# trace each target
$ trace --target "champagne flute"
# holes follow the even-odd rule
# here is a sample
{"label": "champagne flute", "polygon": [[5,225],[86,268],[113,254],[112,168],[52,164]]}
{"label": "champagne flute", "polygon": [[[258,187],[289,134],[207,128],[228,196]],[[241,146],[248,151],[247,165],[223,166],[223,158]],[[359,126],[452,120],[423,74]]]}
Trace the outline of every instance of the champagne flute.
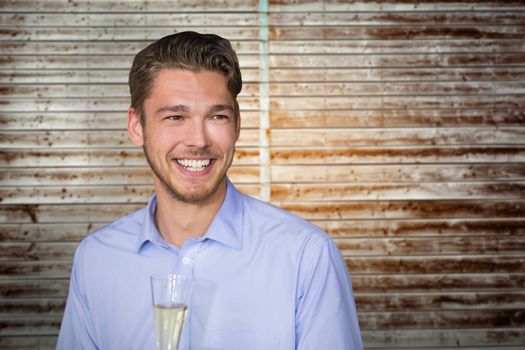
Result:
{"label": "champagne flute", "polygon": [[156,350],[177,350],[185,319],[187,314],[192,284],[192,279],[180,275],[168,274],[166,275],[155,275],[151,276],[151,284],[153,300],[153,310],[155,322],[156,340]]}

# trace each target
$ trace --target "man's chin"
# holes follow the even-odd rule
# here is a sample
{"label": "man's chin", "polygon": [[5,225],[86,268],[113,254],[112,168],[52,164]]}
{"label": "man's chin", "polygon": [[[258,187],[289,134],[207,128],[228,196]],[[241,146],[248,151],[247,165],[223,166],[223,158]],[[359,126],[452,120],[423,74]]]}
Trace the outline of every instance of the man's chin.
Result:
{"label": "man's chin", "polygon": [[188,188],[181,189],[171,188],[167,189],[172,198],[178,201],[190,204],[199,204],[207,202],[213,199],[221,186],[221,183],[220,183],[212,187],[201,185],[197,185],[193,184]]}

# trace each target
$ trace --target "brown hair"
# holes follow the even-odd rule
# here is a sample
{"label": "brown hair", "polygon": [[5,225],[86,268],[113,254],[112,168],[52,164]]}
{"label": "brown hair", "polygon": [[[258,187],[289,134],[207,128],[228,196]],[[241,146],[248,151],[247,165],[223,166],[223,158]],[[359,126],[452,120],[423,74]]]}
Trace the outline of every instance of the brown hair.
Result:
{"label": "brown hair", "polygon": [[239,111],[237,96],[242,88],[242,79],[237,57],[229,41],[215,34],[203,34],[190,31],[186,31],[163,37],[140,51],[135,57],[129,75],[129,83],[131,98],[131,106],[141,115],[141,124],[145,125],[145,116],[143,112],[143,102],[148,97],[157,73],[162,69],[170,68],[188,70],[196,72],[202,70],[220,71],[227,78],[227,87],[235,103],[235,112],[238,117]]}

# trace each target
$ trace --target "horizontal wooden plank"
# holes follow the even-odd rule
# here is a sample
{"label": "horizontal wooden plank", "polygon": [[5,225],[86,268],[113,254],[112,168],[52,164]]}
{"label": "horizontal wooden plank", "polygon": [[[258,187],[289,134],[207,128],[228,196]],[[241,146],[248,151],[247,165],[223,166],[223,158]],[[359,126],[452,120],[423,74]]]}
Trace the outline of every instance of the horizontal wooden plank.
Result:
{"label": "horizontal wooden plank", "polygon": [[91,222],[87,223],[69,223],[27,224],[0,224],[0,240],[3,242],[54,242],[58,241],[63,242],[77,242],[91,232],[109,223],[100,222],[94,223]]}
{"label": "horizontal wooden plank", "polygon": [[[311,27],[309,26],[285,27],[271,27],[269,31],[271,40],[290,40],[297,39],[304,40],[305,37],[313,39],[329,38],[333,39],[386,40],[403,40],[438,39],[442,40],[455,39],[470,39],[474,40],[487,39],[515,39],[522,38],[525,34],[525,26],[521,23],[520,25],[508,26],[456,26],[446,25],[400,26],[395,25],[389,26],[359,26],[353,27],[348,25]],[[39,32],[33,30],[34,35],[39,35]],[[23,37],[24,33],[19,33]]]}
{"label": "horizontal wooden plank", "polygon": [[480,329],[465,329],[457,330],[453,329],[389,330],[366,330],[361,332],[363,342],[367,349],[408,349],[416,347],[420,349],[433,349],[437,348],[441,350],[463,349],[468,350],[520,350],[525,342],[525,330],[522,328],[508,328],[504,329],[498,328],[491,327]]}
{"label": "horizontal wooden plank", "polygon": [[[323,2],[322,10],[325,12],[337,12],[378,11],[385,12],[414,11],[418,12],[429,11],[473,11],[492,10],[496,9],[503,10],[512,10],[510,9],[522,10],[524,6],[520,0],[510,0],[502,2],[497,0],[477,0],[475,9],[472,6],[472,1],[466,0],[441,1],[421,0],[406,0],[402,1],[392,0],[359,0],[351,2],[343,1],[327,1]],[[300,12],[319,11],[319,2],[315,0],[295,0],[292,2],[285,0],[272,0],[269,9],[272,12]]]}
{"label": "horizontal wooden plank", "polygon": [[[447,12],[443,11],[423,12],[389,12],[385,11],[377,12],[312,12],[307,13],[287,12],[271,12],[269,16],[269,22],[271,26],[376,26],[407,25],[414,26],[418,25],[431,26],[454,26],[458,25],[465,26],[475,25],[484,26],[492,25],[497,26],[503,26],[522,25],[525,21],[525,14],[521,12],[511,11],[502,11],[498,12],[492,11],[477,11],[459,12],[455,11]],[[16,21],[12,22],[9,20],[10,25],[17,25]]]}
{"label": "horizontal wooden plank", "polygon": [[[321,68],[309,68],[295,67],[270,69],[270,79],[273,85],[279,85],[284,82],[301,82],[344,82],[353,83],[357,85],[374,85],[374,82],[382,82],[386,84],[392,82],[423,82],[429,86],[438,82],[443,86],[452,82],[485,82],[498,83],[495,81],[522,81],[525,76],[525,68],[518,66],[492,67],[450,67],[442,66],[432,68],[418,67],[358,68],[341,68],[333,69],[329,67]],[[8,70],[3,76],[0,71],[0,79],[7,81],[16,77],[18,82],[22,82],[27,75],[26,71],[14,71],[10,74]],[[73,79],[83,71],[68,71],[61,74],[67,74]],[[41,80],[46,78],[46,71],[42,72],[35,72],[35,76]]]}
{"label": "horizontal wooden plank", "polygon": [[[524,65],[525,53],[512,53],[443,53],[430,55],[422,54],[405,55],[401,54],[345,54],[305,55],[292,54],[280,55],[270,55],[268,59],[270,69],[298,68],[311,69],[349,69],[354,68],[367,69],[376,68],[376,76],[382,74],[379,69],[406,68],[419,67],[425,69],[431,68],[435,69],[472,68],[487,68],[497,65],[517,68]],[[66,69],[74,71],[79,70],[129,70],[134,55],[113,54],[97,55],[56,55],[37,55],[33,54],[26,55],[6,55],[0,58],[0,68],[4,70],[35,70],[39,69],[54,70]],[[242,72],[246,69],[254,69],[260,67],[259,54],[248,55],[239,55],[239,62]],[[328,77],[335,73],[327,72]],[[421,71],[422,75],[429,71]],[[254,79],[254,75],[249,75]]]}
{"label": "horizontal wooden plank", "polygon": [[45,336],[26,335],[20,336],[13,336],[9,335],[0,337],[0,346],[2,349],[31,350],[37,349],[42,350],[52,350],[56,349],[57,335]]}
{"label": "horizontal wooden plank", "polygon": [[[142,203],[147,202],[154,192],[153,184],[148,185],[120,185],[98,186],[74,186],[64,185],[60,186],[32,187],[0,187],[0,203],[7,204],[76,204],[99,203]],[[238,184],[237,187],[241,192],[255,197],[259,197],[261,185],[257,184]]]}
{"label": "horizontal wooden plank", "polygon": [[[134,147],[129,138],[127,130],[113,130],[109,131],[101,130],[85,130],[79,131],[75,130],[55,131],[0,131],[0,144],[3,149],[7,149],[14,148],[18,149],[51,148],[80,148],[85,147],[93,149],[98,148],[125,148]],[[259,130],[255,129],[243,129],[237,142],[238,147],[255,146],[259,145]]]}
{"label": "horizontal wooden plank", "polygon": [[525,291],[506,291],[502,290],[497,292],[479,292],[431,293],[386,294],[366,294],[356,293],[355,298],[356,304],[359,312],[404,311],[457,310],[461,312],[471,310],[516,309],[525,308]]}
{"label": "horizontal wooden plank", "polygon": [[[436,295],[448,295],[455,293],[462,293],[475,296],[476,293],[487,294],[523,293],[525,286],[525,273],[467,274],[428,274],[420,275],[416,274],[396,275],[363,275],[355,274],[351,276],[353,288],[356,296],[363,295],[365,299],[377,295],[379,299],[383,294],[393,294],[393,298],[402,294],[409,303],[409,296],[415,293],[430,298]],[[59,279],[55,278],[47,279],[36,279],[29,275],[29,279],[18,278],[14,279],[5,279],[0,281],[0,297],[5,298],[43,298],[66,297],[69,284],[69,276]],[[446,302],[446,298],[442,298],[441,302]],[[367,303],[366,299],[359,303]],[[476,307],[474,302],[471,307]]]}
{"label": "horizontal wooden plank", "polygon": [[136,204],[123,204],[114,205],[96,204],[58,205],[18,205],[6,206],[0,205],[0,222],[13,224],[24,223],[34,223],[38,222],[43,223],[82,223],[89,222],[98,223],[103,222],[105,223],[113,221],[127,214],[140,209],[146,205],[146,203]]}
{"label": "horizontal wooden plank", "polygon": [[[366,275],[352,274],[352,284],[356,295],[364,294],[369,295],[382,294],[408,294],[414,293],[425,294],[434,293],[438,294],[465,293],[473,294],[478,293],[522,293],[525,285],[525,273],[490,273],[472,274],[460,273],[458,274],[406,274]],[[36,279],[32,275],[25,279],[21,278],[0,280],[0,297],[7,298],[66,297],[69,284],[69,275],[62,278]]]}
{"label": "horizontal wooden plank", "polygon": [[[142,40],[153,41],[166,35],[187,30],[191,30],[204,33],[209,31],[209,27],[205,26],[191,26],[186,28],[179,26],[175,29],[167,23],[164,28],[154,24],[147,27],[140,26],[122,27],[114,27],[110,25],[102,27],[93,26],[91,27],[80,26],[74,27],[65,27],[60,22],[57,26],[51,27],[36,27],[32,26],[14,27],[9,27],[0,29],[0,40],[3,41],[19,40],[52,41],[62,40],[67,41],[92,41],[96,40],[113,41],[128,40],[137,41]],[[259,35],[259,28],[256,26],[244,26],[238,27],[231,25],[229,26],[220,26],[214,27],[213,33],[232,40],[257,40]],[[502,29],[500,35],[489,37],[492,38],[514,38],[511,33],[505,33]]]}
{"label": "horizontal wooden plank", "polygon": [[[525,177],[525,162],[515,164],[450,164],[445,167],[432,164],[410,165],[342,165],[272,166],[270,170],[272,182],[276,184],[285,183],[302,183],[360,182],[377,183],[391,182],[402,183],[451,182],[480,181],[523,181]],[[12,168],[0,169],[0,186],[58,186],[66,184],[70,186],[81,185],[142,185],[151,183],[151,174],[149,168],[145,167],[121,168],[100,168],[48,168],[42,169]],[[259,181],[259,166],[255,165],[249,166],[236,165],[229,168],[228,175],[234,183],[254,183]]]}
{"label": "horizontal wooden plank", "polygon": [[[491,324],[497,324],[500,328],[511,327],[522,327],[525,315],[519,310],[485,310],[481,311],[472,311],[459,313],[456,311],[438,311],[420,312],[416,313],[412,312],[389,312],[363,313],[359,314],[359,320],[362,330],[407,329],[422,328],[444,329],[445,328],[464,328],[469,329],[483,327],[490,327]],[[34,335],[50,335],[57,331],[60,324],[60,316],[50,316],[45,318],[31,319],[26,320],[18,318],[14,318],[7,320],[3,318],[0,322],[0,335],[8,334],[13,335],[31,334]]]}
{"label": "horizontal wooden plank", "polygon": [[4,280],[0,281],[0,297],[12,299],[17,298],[31,298],[38,301],[38,298],[66,298],[69,286],[69,279],[43,279],[37,280],[31,279],[29,280]]}
{"label": "horizontal wooden plank", "polygon": [[[498,26],[521,25],[525,20],[525,15],[520,12],[501,11],[497,12],[489,11],[470,11],[466,12],[409,12],[405,13],[395,12],[367,12],[327,12],[289,13],[275,12],[269,13],[269,26],[380,26],[403,25],[447,25],[454,26],[489,25]],[[177,27],[196,26],[252,26],[260,24],[257,13],[216,13],[212,12],[204,13],[129,13],[125,14],[117,13],[68,13],[58,14],[45,12],[40,14],[28,13],[20,13],[0,14],[0,22],[5,26],[54,26],[58,23],[63,23],[67,26],[116,26],[120,27],[143,26],[161,23],[177,23]]]}
{"label": "horizontal wooden plank", "polygon": [[71,261],[56,261],[52,262],[48,261],[39,262],[27,261],[19,261],[15,262],[0,262],[0,276],[4,279],[8,280],[8,278],[16,280],[23,278],[41,279],[42,278],[55,278],[64,279],[70,277],[71,267]]}
{"label": "horizontal wooden plank", "polygon": [[[384,295],[380,294],[356,295],[356,304],[360,313],[381,312],[396,311],[396,312],[444,310],[461,310],[461,312],[468,312],[472,310],[515,309],[523,308],[525,304],[525,292],[501,292],[473,293],[433,294],[417,293],[406,294]],[[65,306],[65,297],[56,297],[43,299],[29,298],[12,298],[0,300],[3,306],[0,317],[17,316],[29,317],[34,316],[48,316],[61,315]]]}
{"label": "horizontal wooden plank", "polygon": [[[380,146],[393,145],[397,146],[424,145],[467,145],[514,144],[521,145],[525,144],[525,127],[507,127],[495,127],[471,128],[466,127],[458,128],[397,128],[393,129],[381,128],[350,128],[344,129],[340,128],[320,129],[271,129],[270,144],[274,147],[291,147],[304,146],[308,147],[341,146],[353,147],[358,146]],[[248,146],[254,137],[249,134],[244,144]],[[3,132],[0,136],[0,143],[5,135],[11,135]],[[14,138],[13,144],[23,143]],[[246,133],[250,133],[249,129]]]}
{"label": "horizontal wooden plank", "polygon": [[[489,39],[477,40],[416,40],[348,40],[336,40],[329,37],[320,40],[298,40],[288,41],[284,40],[274,41],[268,41],[270,55],[285,54],[368,54],[372,55],[377,54],[427,54],[458,53],[521,52],[525,50],[525,43],[520,39],[501,39],[493,40]],[[13,43],[9,43],[0,44],[0,48],[5,47],[7,53],[17,54],[22,48]],[[40,52],[37,50],[33,50],[26,53],[33,52]],[[493,11],[490,15],[494,15]]]}
{"label": "horizontal wooden plank", "polygon": [[[525,258],[524,254],[503,256],[497,255],[483,255],[461,256],[436,256],[424,257],[420,256],[400,257],[362,257],[356,256],[346,257],[346,264],[351,275],[362,274],[386,274],[390,273],[401,274],[422,274],[426,273],[433,274],[484,273],[522,273],[525,262]],[[44,267],[43,272],[48,271]]]}
{"label": "horizontal wooden plank", "polygon": [[[66,70],[54,69],[26,69],[22,70],[8,69],[0,71],[0,83],[9,84],[13,83],[22,84],[120,84],[128,84],[128,79],[129,69],[98,70],[86,69],[70,69]],[[259,73],[258,69],[252,68],[243,68],[242,73],[243,83],[250,84],[259,80]],[[502,75],[494,75],[494,78],[502,78]],[[519,74],[518,68],[515,68],[516,74]],[[512,75],[508,74],[508,79],[512,79]],[[513,77],[519,79],[518,75]]]}
{"label": "horizontal wooden plank", "polygon": [[[411,220],[316,220],[311,221],[320,227],[336,239],[349,237],[356,238],[391,237],[398,237],[455,236],[474,235],[478,237],[485,236],[520,236],[525,235],[525,219],[495,218],[465,220],[461,219],[450,220],[436,219],[430,217],[425,219]],[[20,238],[21,233],[15,233],[12,237]],[[24,228],[21,232],[25,232],[29,228]],[[2,232],[2,226],[0,226],[0,232]]]}
{"label": "horizontal wooden plank", "polygon": [[[152,183],[150,168],[144,167],[122,168],[123,167],[111,168],[98,168],[63,168],[29,169],[25,168],[19,169],[0,169],[0,186],[6,187],[19,186],[55,186],[98,185],[143,185]],[[228,171],[228,177],[235,183],[257,183],[259,180],[259,166],[231,166]]]}
{"label": "horizontal wooden plank", "polygon": [[[471,1],[465,0],[443,1],[413,1],[385,1],[381,0],[365,1],[361,0],[350,3],[343,1],[332,1],[323,3],[323,11],[348,11],[352,12],[361,11],[471,11],[523,9],[523,3],[519,0],[512,0],[503,2],[496,0],[479,0],[474,10],[471,5]],[[164,12],[169,1],[165,0],[131,0],[124,3],[96,1],[92,4],[77,0],[68,1],[64,0],[5,0],[3,11],[32,12],[59,12],[63,13],[78,12],[136,12],[143,13],[148,11],[157,12]],[[205,11],[258,11],[257,2],[253,1],[243,1],[239,0],[224,2],[207,1],[199,3],[189,0],[177,1],[178,12]],[[272,0],[269,8],[270,12],[291,11],[307,12],[319,10],[319,2],[314,0],[297,0],[292,2],[280,0]]]}
{"label": "horizontal wooden plank", "polygon": [[[133,12],[144,13],[148,11],[155,12],[164,12],[173,5],[169,0],[129,0],[124,2],[100,1],[86,2],[82,0],[4,0],[3,4],[3,11],[15,12],[29,12],[50,13],[55,12],[64,13],[87,12]],[[179,0],[177,3],[177,12],[193,12],[222,11],[235,12],[258,11],[257,2],[254,0],[230,0],[226,2],[205,1],[197,3],[191,0]]]}
{"label": "horizontal wooden plank", "polygon": [[[486,53],[482,54],[474,53],[469,53],[417,54],[408,55],[380,54],[375,55],[369,54],[341,54],[307,55],[292,54],[282,55],[269,55],[270,68],[322,68],[326,69],[349,68],[397,68],[402,67],[441,68],[466,67],[479,66],[510,65],[522,66],[525,59],[525,53],[518,52],[516,53]],[[14,63],[19,64],[24,67],[32,62],[22,57],[24,56],[7,56],[7,60],[0,61],[1,66],[12,67]],[[249,67],[249,61],[245,64]]]}
{"label": "horizontal wooden plank", "polygon": [[[394,95],[411,95],[415,96],[426,95],[464,95],[487,94],[525,94],[525,83],[521,81],[457,82],[405,82],[401,81],[391,82],[361,82],[327,83],[328,82],[289,83],[282,83],[270,84],[270,94],[274,96],[358,96],[366,95],[368,96],[379,95],[383,96]],[[39,93],[44,95],[48,90],[50,96],[54,96],[54,91],[50,91],[47,86],[42,88],[42,92],[38,92],[37,87],[25,88],[25,85],[6,86],[4,89],[7,96],[17,96],[23,96],[25,92],[27,96],[38,96]],[[108,93],[112,90],[108,85]],[[87,92],[86,95],[91,96],[91,92]],[[99,86],[90,89],[95,90]],[[247,95],[252,93],[248,90]],[[99,91],[102,94],[106,91]],[[72,90],[71,94],[76,93]]]}
{"label": "horizontal wooden plank", "polygon": [[42,243],[0,243],[0,250],[1,254],[0,261],[42,261],[51,260],[55,261],[59,260],[68,261],[68,262],[72,261],[75,250],[78,244],[77,242],[56,242],[48,243],[44,242]]}
{"label": "horizontal wooden plank", "polygon": [[499,109],[473,107],[468,109],[429,109],[369,110],[296,110],[292,111],[282,110],[270,110],[271,125],[274,129],[283,128],[321,128],[326,127],[339,128],[352,127],[356,128],[361,127],[454,127],[458,126],[465,127],[488,126],[525,126],[525,111],[513,108]]}
{"label": "horizontal wooden plank", "polygon": [[[454,82],[470,82],[471,86],[474,82],[521,81],[525,78],[525,68],[518,66],[500,67],[439,67],[433,68],[415,67],[397,68],[393,67],[387,68],[340,68],[336,69],[324,68],[273,68],[268,72],[271,83],[292,82],[348,82],[357,84],[377,82],[424,82],[428,84],[435,82],[449,83]],[[22,70],[8,69],[0,71],[0,82],[6,84],[94,84],[127,84],[129,69],[122,68],[110,70],[72,69],[65,70],[53,69],[26,69]],[[252,68],[242,68],[242,74],[244,84],[253,84],[258,82],[260,78],[258,69]],[[97,88],[92,86],[91,90]]]}
{"label": "horizontal wooden plank", "polygon": [[[0,154],[0,166],[5,167],[43,167],[47,168],[58,167],[71,167],[75,166],[86,167],[118,167],[134,166],[146,167],[147,163],[144,158],[142,150],[136,149],[108,149],[104,150],[100,149],[65,149],[61,150],[45,149],[39,149],[35,150],[3,150]],[[259,150],[252,148],[237,148],[234,157],[234,165],[255,165],[259,164]]]}
{"label": "horizontal wooden plank", "polygon": [[[329,37],[321,40],[268,41],[269,55],[286,54],[387,54],[418,54],[471,53],[489,53],[498,52],[502,53],[521,52],[525,51],[525,43],[520,39],[501,39],[493,40],[489,39],[477,40],[420,40],[416,41],[410,40],[333,40]],[[117,53],[127,55],[134,55],[148,44],[149,40],[133,41],[12,41],[0,42],[0,51],[7,55],[55,55],[59,53],[63,55],[96,55],[112,53]],[[229,40],[239,56],[259,54],[259,45],[257,41]],[[220,16],[225,16],[224,12]]]}
{"label": "horizontal wooden plank", "polygon": [[510,310],[472,310],[459,312],[457,311],[432,311],[410,312],[403,311],[399,312],[385,312],[363,313],[358,314],[358,315],[361,330],[404,329],[440,329],[487,328],[496,326],[501,328],[512,327],[523,327],[525,324],[525,314],[522,309],[512,309]]}
{"label": "horizontal wooden plank", "polygon": [[[56,53],[48,55],[37,55],[34,53],[27,55],[8,55],[0,57],[0,69],[24,70],[31,69],[35,70],[40,69],[61,70],[113,70],[117,69],[129,71],[136,52],[128,55],[121,54],[117,51],[112,51],[105,54],[93,55],[88,54],[82,55],[60,55]],[[256,54],[238,55],[240,68],[243,70],[249,68],[259,68],[259,55]]]}
{"label": "horizontal wooden plank", "polygon": [[[521,81],[492,81],[470,82],[399,82],[360,82],[330,83],[320,82],[298,83],[286,83],[270,84],[270,94],[277,96],[337,96],[412,95],[416,96],[425,95],[437,95],[514,94],[525,94],[525,84]],[[45,84],[34,83],[30,84],[6,84],[1,87],[0,91],[6,98],[40,98],[44,97],[51,98],[91,98],[95,97],[104,98],[121,98],[129,96],[129,87],[125,84]],[[255,97],[259,95],[259,86],[255,83],[245,83],[239,97]]]}
{"label": "horizontal wooden plank", "polygon": [[[525,255],[525,236],[477,236],[469,234],[465,236],[423,237],[389,238],[342,238],[336,239],[339,249],[343,255],[350,257],[365,256],[405,256],[418,255],[422,256],[429,255],[458,255],[466,256],[480,254]],[[25,249],[21,248],[24,252],[34,252],[27,245]],[[5,256],[11,255],[6,247]],[[19,252],[16,256],[23,255]]]}
{"label": "horizontal wooden plank", "polygon": [[[378,183],[390,182],[403,183],[440,182],[485,181],[494,180],[513,181],[525,179],[525,163],[505,163],[497,165],[468,163],[469,164],[448,164],[444,166],[436,164],[417,164],[391,165],[387,164],[373,165],[270,165],[270,177],[273,183],[323,183],[328,185],[332,182],[352,182],[357,183],[361,182]],[[27,175],[14,170],[9,170],[7,175],[0,169],[0,182],[13,183],[11,177],[25,179],[28,185],[35,182],[29,178],[36,176],[34,171]]]}
{"label": "horizontal wooden plank", "polygon": [[[494,127],[466,128],[397,128],[393,129],[381,128],[313,129],[272,129],[270,136],[270,146],[275,147],[306,147],[345,146],[349,147],[366,146],[409,146],[432,145],[525,145],[525,127]],[[0,131],[0,145],[5,149],[46,148],[78,148],[82,147],[95,148],[121,148],[134,147],[129,138],[127,130],[96,130],[32,131],[25,130],[21,131]],[[259,146],[259,129],[242,129],[237,143],[238,147]]]}
{"label": "horizontal wooden plank", "polygon": [[[506,199],[520,199],[525,198],[525,182],[468,182],[446,183],[408,183],[402,184],[389,182],[381,183],[358,183],[345,181],[344,183],[294,184],[271,184],[271,200],[276,201],[321,201],[325,202],[344,201],[389,200],[441,200]],[[0,196],[4,203],[11,203],[11,200],[28,200],[24,192],[28,192],[32,190],[7,190],[0,188]]]}
{"label": "horizontal wooden plank", "polygon": [[[274,203],[309,220],[324,220],[399,219],[424,219],[430,217],[434,219],[447,219],[520,218],[525,215],[525,202],[519,200],[479,201],[475,200],[471,201],[395,201],[387,202],[377,201],[324,203],[320,202],[298,202]],[[12,224],[35,223],[68,223],[105,222],[112,221],[144,206],[147,203],[127,204],[101,204],[68,204],[64,205],[56,204],[32,204],[0,205],[0,222],[8,222]]]}
{"label": "horizontal wooden plank", "polygon": [[[355,110],[376,109],[414,110],[429,109],[487,109],[491,108],[515,110],[525,108],[525,94],[503,95],[465,95],[457,96],[453,95],[419,96],[355,96],[351,97],[339,96],[310,97],[308,98],[296,96],[283,97],[277,96],[272,97],[270,101],[270,109],[277,110],[321,110],[326,109],[351,111]],[[23,103],[13,103],[17,100],[4,100],[4,107],[9,110],[25,110]],[[44,100],[25,100],[24,103],[42,103],[43,107],[37,110],[42,110],[52,102]],[[56,101],[58,109],[66,109],[67,101]],[[96,105],[92,106],[93,102],[87,100],[85,109],[97,110]],[[249,107],[247,100],[245,108]],[[257,108],[253,105],[252,109]]]}
{"label": "horizontal wooden plank", "polygon": [[[353,110],[376,109],[414,110],[429,109],[491,109],[516,109],[525,108],[525,94],[500,95],[494,94],[486,95],[465,95],[461,96],[445,95],[417,95],[411,96],[407,95],[399,96],[390,95],[384,96],[339,96],[309,97],[289,96],[285,97],[275,96],[270,99],[270,109],[277,110],[320,110],[324,109],[353,111]],[[72,112],[76,111],[105,112],[120,112],[124,116],[129,104],[129,98],[78,98],[74,99],[60,98],[12,98],[0,100],[4,113],[19,112]],[[251,110],[259,110],[260,106],[259,97],[240,97],[238,101],[242,109]]]}
{"label": "horizontal wooden plank", "polygon": [[517,162],[521,163],[525,161],[525,147],[517,145],[512,147],[500,146],[487,146],[413,147],[331,147],[294,149],[296,148],[270,148],[271,163],[276,165],[339,164],[345,165],[364,164],[400,163],[404,164],[447,163],[512,163]]}
{"label": "horizontal wooden plank", "polygon": [[519,218],[525,215],[525,202],[521,200],[503,200],[493,201],[489,200],[479,201],[461,200],[463,201],[389,201],[337,202],[275,202],[273,203],[295,213],[308,220],[353,219],[418,219],[431,217],[436,219],[497,218]]}
{"label": "horizontal wooden plank", "polygon": [[21,317],[4,319],[0,319],[0,340],[6,336],[57,336],[59,331],[62,318],[61,316],[48,316],[50,317],[31,318]]}
{"label": "horizontal wooden plank", "polygon": [[[457,255],[464,257],[475,255],[496,254],[512,256],[523,256],[525,252],[525,236],[480,236],[467,235],[456,237],[432,237],[380,238],[338,238],[336,242],[342,254],[348,257],[402,257],[436,255]],[[60,260],[71,261],[78,242],[11,242],[9,243],[0,243],[0,261],[29,261]],[[423,264],[427,258],[420,258]]]}
{"label": "horizontal wooden plank", "polygon": [[[3,130],[51,130],[55,129],[78,130],[126,130],[127,126],[126,110],[116,112],[106,112],[102,111],[96,112],[77,111],[67,112],[6,112],[0,111],[0,125]],[[260,112],[241,109],[241,122],[243,128],[255,128],[259,127]]]}
{"label": "horizontal wooden plank", "polygon": [[[437,347],[441,350],[450,350],[455,349],[459,346],[466,350],[499,350],[503,345],[505,350],[521,350],[524,342],[525,333],[522,329],[516,328],[492,329],[467,329],[457,330],[451,329],[419,330],[365,330],[361,332],[364,344],[367,349],[385,349],[385,344],[390,349],[409,349],[415,346],[421,349]],[[4,349],[31,350],[37,349],[44,350],[54,350],[56,345],[56,336],[37,336],[29,334],[16,336],[4,336],[0,338],[0,346]]]}
{"label": "horizontal wooden plank", "polygon": [[[525,235],[525,219],[518,218],[514,219],[506,218],[494,219],[477,219],[465,220],[459,219],[451,220],[441,219],[405,220],[329,220],[323,221],[317,220],[311,221],[336,239],[353,238],[366,238],[370,239],[386,237],[437,237],[472,236],[481,237],[485,236],[510,237]],[[92,231],[108,223],[97,221],[98,222],[70,223],[34,223],[12,224],[0,224],[0,241],[5,242],[31,242],[78,241]]]}
{"label": "horizontal wooden plank", "polygon": [[[116,12],[100,13],[11,13],[0,13],[0,22],[3,26],[16,27],[53,27],[60,23],[64,27],[140,27],[147,27],[149,26],[170,23],[176,23],[177,28],[186,27],[201,27],[206,26],[217,27],[237,26],[241,27],[246,26],[256,26],[260,23],[257,12],[245,13],[222,12],[190,13],[182,13],[178,12],[172,13],[129,13],[125,14]],[[520,14],[504,13],[497,17],[507,24],[512,24],[514,19]],[[481,14],[477,16],[470,16],[472,23],[477,23],[476,19],[482,18],[486,20],[491,16],[484,16]],[[470,18],[465,16],[465,19]]]}
{"label": "horizontal wooden plank", "polygon": [[[130,104],[129,98],[47,98],[43,97],[41,98],[23,98],[1,99],[0,102],[4,113],[17,112],[74,112],[79,111],[83,113],[88,112],[119,112],[124,117]],[[253,97],[244,97],[240,96],[238,100],[241,109],[258,110],[260,106],[259,98]]]}
{"label": "horizontal wooden plank", "polygon": [[[422,258],[421,256],[401,257],[347,257],[345,260],[351,276],[356,276],[360,274],[374,274],[378,275],[391,274],[466,274],[515,273],[522,273],[525,256],[510,256],[478,255],[476,256],[434,256]],[[68,278],[70,274],[71,261],[65,260],[47,261],[0,261],[0,276],[7,279],[50,278]]]}
{"label": "horizontal wooden plank", "polygon": [[[62,84],[41,84],[37,82],[26,84],[5,84],[0,89],[0,93],[6,98],[40,98],[44,97],[51,98],[90,98],[94,97],[103,98],[121,98],[130,96],[129,87],[127,83],[114,84],[112,83],[102,84],[98,83],[84,83],[74,84],[70,83]],[[248,82],[243,85],[243,89],[238,97],[253,96],[258,96],[259,92],[259,88],[258,84]],[[504,89],[512,89],[512,83],[508,83],[511,85],[500,88]],[[513,87],[519,89],[517,85]]]}
{"label": "horizontal wooden plank", "polygon": [[36,299],[35,298],[27,299],[14,298],[4,299],[0,299],[0,303],[2,304],[2,311],[0,314],[0,318],[11,317],[23,317],[25,318],[35,316],[62,316],[65,307],[66,299],[64,298],[58,298],[54,298]]}
{"label": "horizontal wooden plank", "polygon": [[522,271],[514,272],[499,271],[490,273],[468,273],[464,272],[456,273],[444,273],[437,271],[433,274],[424,271],[422,274],[412,273],[404,274],[400,270],[399,274],[384,275],[382,274],[364,274],[352,273],[351,277],[353,288],[356,294],[363,293],[442,293],[446,294],[456,292],[469,292],[473,293],[486,292],[515,291],[522,292],[525,287],[525,275]]}

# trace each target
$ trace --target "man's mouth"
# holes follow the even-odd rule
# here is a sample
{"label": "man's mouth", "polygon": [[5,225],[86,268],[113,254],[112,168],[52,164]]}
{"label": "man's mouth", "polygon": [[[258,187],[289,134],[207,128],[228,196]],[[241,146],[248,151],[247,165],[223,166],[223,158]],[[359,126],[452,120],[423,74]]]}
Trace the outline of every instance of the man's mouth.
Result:
{"label": "man's mouth", "polygon": [[182,166],[187,170],[191,172],[198,172],[203,170],[211,164],[211,159],[204,159],[200,160],[190,159],[176,159],[177,163]]}

